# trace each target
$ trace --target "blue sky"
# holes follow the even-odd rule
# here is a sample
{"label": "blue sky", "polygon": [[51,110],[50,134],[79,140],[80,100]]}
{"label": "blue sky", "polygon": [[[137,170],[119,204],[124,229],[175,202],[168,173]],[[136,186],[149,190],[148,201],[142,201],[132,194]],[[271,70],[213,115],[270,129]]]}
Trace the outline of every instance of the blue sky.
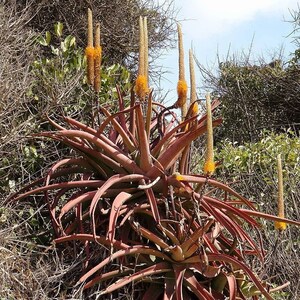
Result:
{"label": "blue sky", "polygon": [[[299,0],[184,0],[175,0],[175,8],[180,9],[177,19],[180,21],[184,35],[186,70],[188,65],[188,51],[192,44],[194,52],[200,63],[213,69],[217,64],[217,53],[221,59],[226,57],[229,49],[231,55],[238,55],[243,51],[248,53],[252,41],[252,61],[262,56],[268,61],[272,61],[275,52],[279,52],[282,47],[284,50],[284,57],[287,57],[295,49],[292,43],[292,37],[287,37],[293,31],[293,25],[286,20],[291,20],[290,10],[298,10]],[[166,75],[167,79],[162,81],[162,86],[166,92],[168,89],[170,92],[167,97],[167,103],[172,104],[176,99],[176,85],[178,74],[177,49],[169,52],[160,62],[169,73]],[[196,66],[196,77],[201,87],[201,78]],[[188,78],[188,69],[186,72],[186,78]]]}

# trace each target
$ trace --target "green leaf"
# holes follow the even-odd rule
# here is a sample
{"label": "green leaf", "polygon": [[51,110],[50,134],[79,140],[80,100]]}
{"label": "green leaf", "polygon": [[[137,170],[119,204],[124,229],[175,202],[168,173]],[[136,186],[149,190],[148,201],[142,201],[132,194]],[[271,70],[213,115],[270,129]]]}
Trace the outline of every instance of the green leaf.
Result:
{"label": "green leaf", "polygon": [[63,24],[60,22],[59,22],[55,24],[54,27],[55,34],[59,37],[61,37],[63,28]]}
{"label": "green leaf", "polygon": [[37,38],[37,42],[41,45],[44,46],[48,46],[46,39],[42,36],[40,36]]}
{"label": "green leaf", "polygon": [[46,31],[45,37],[47,38],[45,39],[48,46],[50,44],[51,38],[51,33],[48,31]]}

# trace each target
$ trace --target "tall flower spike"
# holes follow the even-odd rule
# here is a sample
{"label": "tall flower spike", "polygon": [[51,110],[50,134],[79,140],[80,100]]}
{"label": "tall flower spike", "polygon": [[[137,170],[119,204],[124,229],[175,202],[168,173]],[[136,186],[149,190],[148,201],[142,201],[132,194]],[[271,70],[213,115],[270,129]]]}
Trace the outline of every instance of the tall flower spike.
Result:
{"label": "tall flower spike", "polygon": [[[278,217],[283,218],[285,217],[284,210],[284,206],[283,187],[283,183],[282,166],[281,155],[279,154],[277,158],[277,162],[278,180]],[[276,220],[274,226],[276,227],[274,228],[280,231],[284,231],[286,229],[287,225],[285,222],[277,221]]]}
{"label": "tall flower spike", "polygon": [[95,35],[95,39],[94,58],[94,88],[95,92],[99,92],[100,91],[101,79],[101,63],[102,53],[102,49],[100,45],[100,23],[97,23],[96,26]]}
{"label": "tall flower spike", "polygon": [[187,111],[187,84],[185,80],[184,58],[183,41],[181,26],[180,24],[177,24],[178,35],[178,39],[179,59],[179,80],[177,85],[177,89],[178,99],[175,105],[180,108],[181,108],[182,119],[184,119],[186,115]]}
{"label": "tall flower spike", "polygon": [[146,86],[148,91],[148,86],[149,74],[148,76],[149,71],[148,68],[149,70],[148,64],[149,66],[148,57],[148,30],[147,21],[147,17],[145,17],[143,18],[144,42],[144,74],[146,78]]}
{"label": "tall flower spike", "polygon": [[195,74],[194,66],[193,53],[191,48],[189,51],[189,61],[190,79],[190,106],[192,106],[191,116],[195,116],[197,114],[199,109],[198,104],[196,101],[197,99],[196,91]]}
{"label": "tall flower spike", "polygon": [[140,100],[144,101],[146,96],[147,90],[147,79],[145,75],[145,41],[144,26],[144,22],[142,17],[140,17],[139,20],[139,31],[140,29],[139,38],[139,57],[138,76],[135,85],[135,91]]}
{"label": "tall flower spike", "polygon": [[206,122],[207,126],[207,130],[206,134],[207,138],[207,145],[205,162],[204,167],[204,173],[207,175],[211,175],[214,173],[215,169],[214,155],[213,148],[213,130],[212,121],[211,102],[210,95],[209,92],[206,96],[206,102],[207,118]]}
{"label": "tall flower spike", "polygon": [[87,58],[87,79],[89,84],[94,84],[94,55],[93,36],[93,20],[92,13],[91,9],[88,8],[88,29],[87,33],[88,37],[87,46],[85,50],[85,54]]}

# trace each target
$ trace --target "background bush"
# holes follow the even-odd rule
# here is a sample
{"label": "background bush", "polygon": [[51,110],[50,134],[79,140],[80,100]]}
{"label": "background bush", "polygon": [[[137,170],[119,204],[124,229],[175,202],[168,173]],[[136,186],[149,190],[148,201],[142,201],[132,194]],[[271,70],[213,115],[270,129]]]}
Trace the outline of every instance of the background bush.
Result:
{"label": "background bush", "polygon": [[[224,141],[217,152],[217,159],[222,162],[217,170],[217,177],[221,178],[229,183],[233,188],[254,201],[257,205],[260,211],[277,215],[277,193],[278,189],[277,178],[277,155],[281,153],[283,164],[284,193],[286,216],[291,219],[300,220],[300,214],[299,208],[300,198],[299,192],[300,186],[300,141],[296,134],[291,131],[279,134],[268,131],[264,131],[257,142],[251,144],[250,142],[239,145],[228,140]],[[282,299],[296,299],[300,291],[300,287],[298,279],[300,264],[299,250],[300,246],[299,236],[300,232],[299,228],[291,226],[281,235],[275,232],[273,222],[262,222],[264,229],[264,244],[266,249],[270,249],[267,258],[265,268],[267,274],[274,277],[274,281],[279,284],[289,281],[292,283],[288,289],[288,294],[281,294]]]}

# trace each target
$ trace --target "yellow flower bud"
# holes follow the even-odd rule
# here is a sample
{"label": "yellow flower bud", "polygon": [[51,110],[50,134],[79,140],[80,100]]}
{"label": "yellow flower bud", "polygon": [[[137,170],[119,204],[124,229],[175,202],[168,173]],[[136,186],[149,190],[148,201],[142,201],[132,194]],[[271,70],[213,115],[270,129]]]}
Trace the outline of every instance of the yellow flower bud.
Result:
{"label": "yellow flower bud", "polygon": [[206,161],[204,165],[204,173],[208,175],[212,175],[214,173],[215,169],[215,162],[213,161]]}

